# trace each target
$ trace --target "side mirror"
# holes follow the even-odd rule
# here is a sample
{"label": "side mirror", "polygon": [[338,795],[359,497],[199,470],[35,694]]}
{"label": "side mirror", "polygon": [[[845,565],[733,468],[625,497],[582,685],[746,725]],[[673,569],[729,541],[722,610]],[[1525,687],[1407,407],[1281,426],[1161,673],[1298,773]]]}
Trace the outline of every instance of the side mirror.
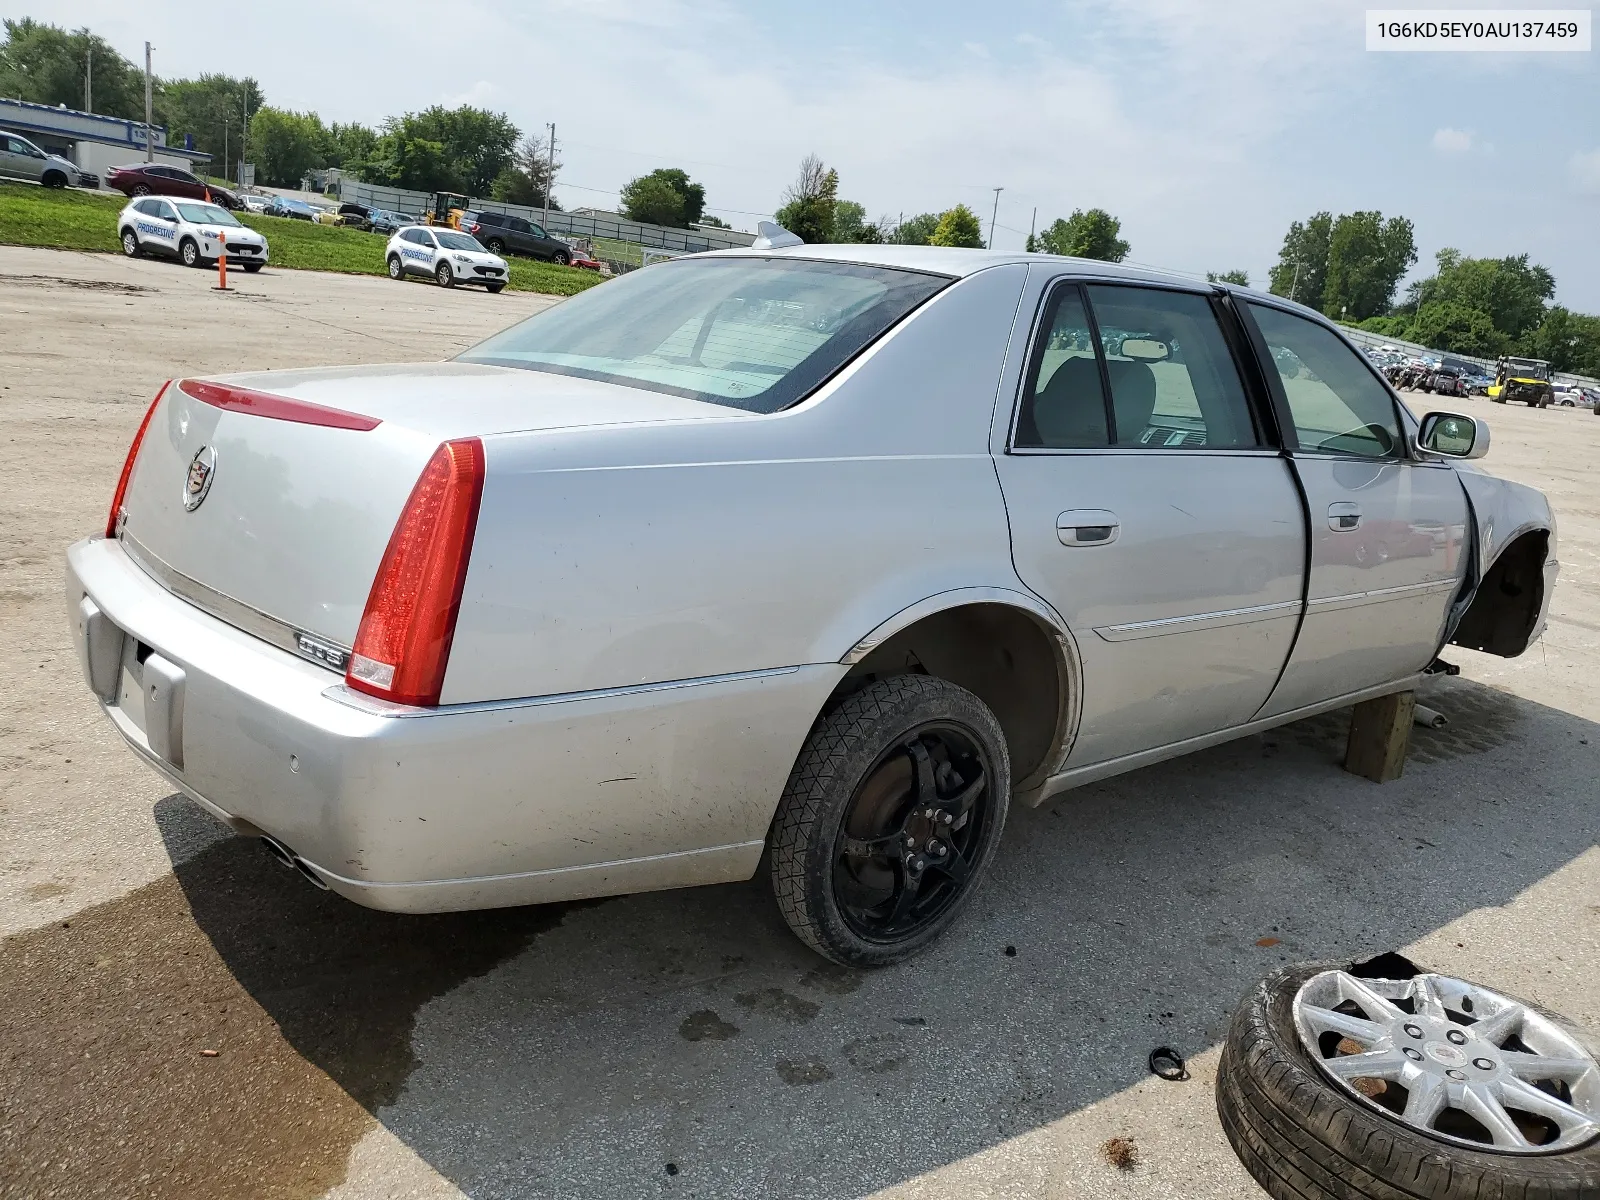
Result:
{"label": "side mirror", "polygon": [[1486,422],[1474,417],[1443,412],[1432,412],[1422,417],[1417,442],[1418,448],[1430,453],[1464,459],[1482,458],[1487,453],[1490,443],[1490,430]]}

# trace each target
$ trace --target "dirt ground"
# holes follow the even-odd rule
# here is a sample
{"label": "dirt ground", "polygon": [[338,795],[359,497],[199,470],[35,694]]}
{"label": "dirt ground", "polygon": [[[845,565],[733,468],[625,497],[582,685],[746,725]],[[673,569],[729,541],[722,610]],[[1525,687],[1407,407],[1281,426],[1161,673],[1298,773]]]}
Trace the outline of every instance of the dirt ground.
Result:
{"label": "dirt ground", "polygon": [[[127,752],[89,697],[70,646],[60,593],[64,546],[100,526],[132,431],[162,380],[179,373],[442,358],[551,301],[271,270],[215,294],[210,275],[155,262],[0,247],[0,619],[0,1197],[313,1197],[558,1196],[1259,1197],[1223,1139],[1211,1101],[1212,1070],[1229,1010],[1254,979],[1280,962],[1405,950],[1420,961],[1533,998],[1600,1030],[1600,509],[1595,487],[1600,421],[1586,412],[1455,402],[1493,425],[1489,470],[1545,489],[1558,511],[1562,575],[1545,641],[1517,661],[1454,652],[1464,674],[1430,684],[1427,702],[1452,718],[1444,732],[1417,731],[1405,778],[1380,788],[1338,770],[1345,716],[1337,713],[1067,794],[1044,808],[1014,813],[992,880],[954,934],[906,969],[868,974],[828,968],[793,942],[757,883],[543,908],[420,919],[374,913],[308,888],[250,843],[230,837]],[[1163,1042],[1191,1055],[1189,1083],[1150,1079],[1143,1058]],[[1133,1162],[1117,1167],[1104,1152],[1109,1138],[1131,1139]]]}

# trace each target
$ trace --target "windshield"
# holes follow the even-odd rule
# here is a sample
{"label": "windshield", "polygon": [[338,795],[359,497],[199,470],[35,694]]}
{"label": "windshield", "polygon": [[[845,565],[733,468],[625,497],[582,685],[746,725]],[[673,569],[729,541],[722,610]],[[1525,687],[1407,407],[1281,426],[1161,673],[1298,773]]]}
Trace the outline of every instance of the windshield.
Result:
{"label": "windshield", "polygon": [[774,412],[803,398],[870,343],[949,282],[946,277],[896,269],[797,259],[683,259],[637,271],[582,293],[466,351],[460,359],[598,379],[762,413]]}
{"label": "windshield", "polygon": [[435,235],[441,247],[448,250],[486,252],[477,240],[469,235],[441,230],[437,231]]}
{"label": "windshield", "polygon": [[211,224],[223,226],[240,227],[240,223],[227,212],[219,207],[212,205],[178,203],[177,208],[184,221],[197,224]]}

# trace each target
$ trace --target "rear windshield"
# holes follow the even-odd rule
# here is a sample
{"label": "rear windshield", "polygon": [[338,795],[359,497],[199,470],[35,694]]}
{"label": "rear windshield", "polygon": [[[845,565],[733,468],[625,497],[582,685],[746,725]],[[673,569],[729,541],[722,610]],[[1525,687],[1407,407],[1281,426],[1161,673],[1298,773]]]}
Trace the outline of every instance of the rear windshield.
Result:
{"label": "rear windshield", "polygon": [[489,363],[618,383],[761,413],[774,412],[802,399],[884,332],[951,281],[947,277],[898,269],[800,259],[731,257],[680,260],[654,265],[588,290],[465,351],[459,361]]}

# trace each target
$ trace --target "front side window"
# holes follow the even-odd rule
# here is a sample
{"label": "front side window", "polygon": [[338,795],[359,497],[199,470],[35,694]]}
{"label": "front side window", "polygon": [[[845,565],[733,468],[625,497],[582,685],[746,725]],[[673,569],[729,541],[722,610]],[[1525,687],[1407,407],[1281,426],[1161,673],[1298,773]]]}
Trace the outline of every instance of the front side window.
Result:
{"label": "front side window", "polygon": [[881,267],[801,259],[739,257],[722,259],[684,259],[652,266],[586,291],[462,353],[460,359],[613,382],[760,413],[773,413],[805,397],[867,346],[951,281],[945,276]]}
{"label": "front side window", "polygon": [[1361,359],[1330,330],[1318,323],[1278,309],[1253,303],[1249,305],[1282,385],[1294,431],[1301,449],[1376,458],[1397,455],[1403,442],[1391,396]]}
{"label": "front side window", "polygon": [[177,218],[175,213],[171,205],[165,202],[157,202],[158,207],[155,215],[164,220],[176,222]]}

